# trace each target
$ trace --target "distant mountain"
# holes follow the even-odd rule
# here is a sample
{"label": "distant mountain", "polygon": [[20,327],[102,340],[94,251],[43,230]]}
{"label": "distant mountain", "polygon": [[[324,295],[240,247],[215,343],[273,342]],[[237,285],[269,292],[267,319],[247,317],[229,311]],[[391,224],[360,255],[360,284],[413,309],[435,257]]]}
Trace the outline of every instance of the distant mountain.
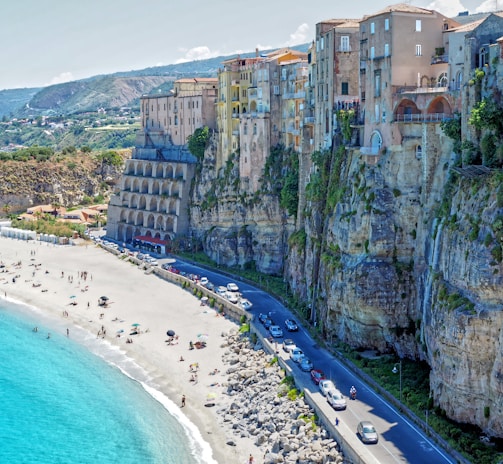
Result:
{"label": "distant mountain", "polygon": [[[141,95],[168,91],[172,86],[173,81],[182,77],[207,77],[216,76],[222,62],[236,56],[235,54],[207,59],[169,65],[96,76],[76,81],[39,88],[33,88],[6,90],[0,91],[0,118],[25,117],[35,117],[41,115],[69,115],[84,112],[95,111],[99,108],[114,108],[139,106],[139,99]],[[303,44],[292,48],[298,50],[307,51],[309,44]],[[250,52],[239,55],[243,57],[253,57],[257,52]],[[267,53],[272,50],[260,52]]]}

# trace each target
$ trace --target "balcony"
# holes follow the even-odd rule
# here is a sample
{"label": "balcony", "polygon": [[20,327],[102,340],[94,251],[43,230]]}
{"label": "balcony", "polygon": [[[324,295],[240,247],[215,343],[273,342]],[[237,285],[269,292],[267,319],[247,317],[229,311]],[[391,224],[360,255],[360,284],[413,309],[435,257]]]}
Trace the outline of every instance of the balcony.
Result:
{"label": "balcony", "polygon": [[314,124],[315,118],[311,116],[312,117],[305,117],[304,120],[304,124]]}
{"label": "balcony", "polygon": [[448,54],[444,54],[440,55],[436,55],[432,56],[431,61],[431,65],[439,64],[448,63]]}
{"label": "balcony", "polygon": [[418,113],[420,114],[394,114],[394,122],[409,123],[426,123],[430,122],[434,123],[441,122],[447,120],[452,119],[452,114],[440,113],[430,113],[424,114]]}

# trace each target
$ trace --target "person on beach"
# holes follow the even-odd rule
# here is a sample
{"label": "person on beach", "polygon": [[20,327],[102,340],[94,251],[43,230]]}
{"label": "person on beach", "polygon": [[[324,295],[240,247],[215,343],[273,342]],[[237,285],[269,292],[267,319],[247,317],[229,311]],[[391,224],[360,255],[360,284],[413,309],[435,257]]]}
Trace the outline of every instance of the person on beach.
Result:
{"label": "person on beach", "polygon": [[254,459],[252,455],[250,454],[248,462],[249,464],[253,464],[254,463]]}
{"label": "person on beach", "polygon": [[181,407],[185,407],[186,398],[185,395],[182,396]]}

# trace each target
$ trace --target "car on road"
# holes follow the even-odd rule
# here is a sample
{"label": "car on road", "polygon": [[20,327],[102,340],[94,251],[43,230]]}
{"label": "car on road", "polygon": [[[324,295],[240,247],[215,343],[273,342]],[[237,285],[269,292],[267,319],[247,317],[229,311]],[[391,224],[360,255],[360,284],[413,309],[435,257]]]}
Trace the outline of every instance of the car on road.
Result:
{"label": "car on road", "polygon": [[205,286],[209,283],[209,281],[207,277],[201,277],[200,282],[199,280],[200,285]]}
{"label": "car on road", "polygon": [[336,387],[332,380],[326,379],[324,379],[319,382],[319,388],[321,392],[324,396],[327,396],[327,393],[332,390],[336,390]]}
{"label": "car on road", "polygon": [[303,352],[300,348],[296,347],[290,351],[290,357],[292,360],[293,361],[297,363],[300,362],[301,357],[305,354]]}
{"label": "car on road", "polygon": [[283,332],[281,328],[277,325],[272,325],[269,327],[269,331],[272,337],[277,338],[283,337]]}
{"label": "car on road", "polygon": [[287,338],[288,339],[284,339],[283,344],[283,350],[288,353],[289,352],[294,348],[296,348],[295,342],[291,339]]}
{"label": "car on road", "polygon": [[331,390],[327,392],[327,400],[330,405],[336,410],[342,410],[346,409],[347,405],[346,399],[344,397],[340,391],[335,389],[336,390]]}
{"label": "car on road", "polygon": [[208,290],[213,292],[215,289],[215,287],[213,283],[209,282],[204,286],[208,289]]}
{"label": "car on road", "polygon": [[322,371],[318,369],[314,369],[312,370],[311,371],[311,378],[313,382],[317,385],[318,385],[321,380],[325,379],[325,375],[324,375],[323,371]]}
{"label": "car on road", "polygon": [[285,326],[287,330],[287,331],[291,332],[298,331],[298,326],[296,322],[292,319],[286,319],[285,322]]}
{"label": "car on road", "polygon": [[228,290],[225,294],[225,298],[229,301],[234,304],[237,304],[239,300],[238,295],[234,292],[229,292]]}
{"label": "car on road", "polygon": [[305,372],[310,372],[314,367],[314,366],[311,360],[305,356],[303,356],[300,361],[299,366],[300,364],[300,369]]}
{"label": "car on road", "polygon": [[227,292],[227,288],[223,286],[218,286],[216,290],[216,293],[222,297],[225,297],[225,295]]}
{"label": "car on road", "polygon": [[259,313],[258,317],[259,321],[263,324],[263,323],[269,316],[265,313]]}
{"label": "car on road", "polygon": [[253,305],[248,299],[241,298],[239,302],[239,306],[244,310],[250,310]]}
{"label": "car on road", "polygon": [[369,421],[360,421],[357,426],[357,433],[364,444],[365,443],[378,443],[378,434],[373,424]]}
{"label": "car on road", "polygon": [[272,325],[275,325],[273,320],[269,317],[267,317],[262,323],[267,330],[269,330]]}
{"label": "car on road", "polygon": [[239,292],[239,287],[234,283],[228,283],[227,286],[227,290],[230,292]]}

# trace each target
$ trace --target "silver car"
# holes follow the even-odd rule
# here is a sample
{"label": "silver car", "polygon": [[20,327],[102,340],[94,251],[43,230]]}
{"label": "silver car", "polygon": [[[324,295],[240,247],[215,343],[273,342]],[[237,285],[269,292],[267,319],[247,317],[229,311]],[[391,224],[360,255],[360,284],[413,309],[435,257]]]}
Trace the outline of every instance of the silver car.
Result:
{"label": "silver car", "polygon": [[378,443],[378,435],[376,429],[370,421],[362,421],[358,423],[357,432],[362,442],[367,443]]}

